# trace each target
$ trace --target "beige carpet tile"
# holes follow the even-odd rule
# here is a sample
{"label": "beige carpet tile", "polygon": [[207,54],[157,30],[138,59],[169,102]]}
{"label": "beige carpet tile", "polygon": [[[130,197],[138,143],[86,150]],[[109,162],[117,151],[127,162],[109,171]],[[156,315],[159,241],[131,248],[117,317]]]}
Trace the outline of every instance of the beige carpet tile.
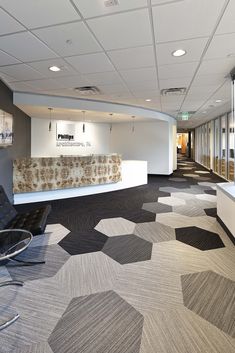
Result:
{"label": "beige carpet tile", "polygon": [[63,313],[71,299],[58,284],[56,280],[49,278],[25,283],[23,287],[11,286],[1,288],[0,293],[0,297],[1,305],[12,311],[13,309],[21,316],[16,322],[6,329],[0,332],[1,340],[1,347],[9,351],[29,345],[45,342]]}
{"label": "beige carpet tile", "polygon": [[112,289],[117,275],[122,270],[122,266],[117,262],[102,252],[97,252],[93,253],[90,253],[79,255],[72,256],[56,275],[54,278],[59,284],[70,296],[75,297],[92,294],[96,292],[104,291]]}
{"label": "beige carpet tile", "polygon": [[233,353],[235,350],[235,341],[221,331],[186,308],[178,308],[171,310],[156,310],[155,313],[147,315],[145,317],[140,353]]}
{"label": "beige carpet tile", "polygon": [[99,222],[96,226],[95,229],[100,232],[108,236],[115,236],[128,234],[132,234],[134,230],[135,226],[135,223],[125,219],[121,217],[117,217],[117,218],[104,219]]}
{"label": "beige carpet tile", "polygon": [[150,242],[155,243],[166,241],[175,240],[175,230],[172,228],[163,224],[156,222],[145,222],[147,223],[142,223],[136,224],[136,226],[134,232],[137,236]]}
{"label": "beige carpet tile", "polygon": [[197,198],[200,200],[208,201],[216,204],[217,200],[217,196],[208,194],[205,194],[201,195],[196,195],[196,199]]}
{"label": "beige carpet tile", "polygon": [[207,171],[202,170],[204,171],[201,170],[197,170],[193,172],[196,172],[194,173],[201,174],[211,174],[209,173],[211,172]]}
{"label": "beige carpet tile", "polygon": [[18,349],[14,350],[14,353],[54,353],[47,342],[43,343],[35,344],[29,346],[25,346],[21,348],[23,349]]}
{"label": "beige carpet tile", "polygon": [[233,244],[229,247],[223,248],[212,251],[207,254],[208,261],[212,261],[211,262],[210,268],[215,272],[234,281],[235,281],[235,267],[234,250],[234,246]]}
{"label": "beige carpet tile", "polygon": [[173,228],[180,228],[190,226],[197,226],[206,230],[211,231],[213,225],[217,223],[216,219],[213,217],[206,216],[198,217],[192,217],[186,216],[172,212],[173,213],[168,213],[164,214],[164,213],[156,215],[156,221],[163,224],[167,225]]}
{"label": "beige carpet tile", "polygon": [[52,224],[47,226],[44,234],[40,235],[34,237],[32,243],[31,241],[30,247],[46,246],[47,245],[58,244],[64,237],[70,233],[70,230],[69,230],[60,224]]}
{"label": "beige carpet tile", "polygon": [[169,196],[167,197],[160,197],[158,198],[158,202],[166,205],[173,206],[180,206],[185,205],[185,200],[175,197]]}

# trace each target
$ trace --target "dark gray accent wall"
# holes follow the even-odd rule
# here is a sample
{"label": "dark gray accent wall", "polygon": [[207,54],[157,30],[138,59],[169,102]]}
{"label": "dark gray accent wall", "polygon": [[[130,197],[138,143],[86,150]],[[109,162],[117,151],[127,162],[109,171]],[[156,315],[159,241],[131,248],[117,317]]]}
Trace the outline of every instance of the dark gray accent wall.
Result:
{"label": "dark gray accent wall", "polygon": [[0,148],[0,185],[4,185],[3,186],[6,192],[11,201],[13,201],[12,183],[13,179],[13,159],[20,157],[27,157],[31,155],[31,118],[28,116],[17,107],[13,103],[13,93],[0,79],[0,109],[12,114],[14,118],[14,139],[13,146],[5,148]]}

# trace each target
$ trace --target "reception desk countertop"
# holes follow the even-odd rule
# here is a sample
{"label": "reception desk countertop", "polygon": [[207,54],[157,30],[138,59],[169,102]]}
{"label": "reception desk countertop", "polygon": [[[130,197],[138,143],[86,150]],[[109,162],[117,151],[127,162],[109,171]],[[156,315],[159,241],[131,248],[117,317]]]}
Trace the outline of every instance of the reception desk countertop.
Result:
{"label": "reception desk countertop", "polygon": [[105,155],[73,156],[33,158],[16,159],[13,164],[13,190],[14,194],[40,191],[44,191],[71,188],[76,188],[82,186],[105,184],[111,183],[115,183],[121,180],[121,155],[117,154],[109,154]]}

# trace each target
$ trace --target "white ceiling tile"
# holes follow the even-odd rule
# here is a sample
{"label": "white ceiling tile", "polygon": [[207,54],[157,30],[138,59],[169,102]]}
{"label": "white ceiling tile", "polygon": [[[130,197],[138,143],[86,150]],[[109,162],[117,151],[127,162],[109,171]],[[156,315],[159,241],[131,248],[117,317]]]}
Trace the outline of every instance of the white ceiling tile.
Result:
{"label": "white ceiling tile", "polygon": [[38,72],[32,68],[25,64],[15,64],[17,65],[5,66],[0,68],[0,71],[5,74],[15,78],[15,81],[20,81],[38,79],[43,78],[43,75],[42,75]]}
{"label": "white ceiling tile", "polygon": [[58,83],[57,80],[53,79],[41,79],[43,80],[39,80],[27,81],[26,83],[34,88],[39,89],[37,90],[42,90],[59,89],[64,87]]}
{"label": "white ceiling tile", "polygon": [[158,90],[144,90],[142,91],[133,89],[132,91],[131,89],[131,91],[136,98],[151,99],[159,100],[160,98],[160,91]]}
{"label": "white ceiling tile", "polygon": [[206,100],[218,89],[218,86],[207,86],[203,87],[191,87],[187,95],[187,100],[191,101]]}
{"label": "white ceiling tile", "polygon": [[121,50],[109,51],[108,54],[110,58],[118,70],[132,69],[137,68],[146,67],[150,67],[155,65],[154,53],[153,46],[146,46],[142,47],[130,48]]}
{"label": "white ceiling tile", "polygon": [[[14,82],[16,79],[11,76],[8,75],[4,73],[0,72],[0,79],[1,79],[5,82],[7,83]],[[1,72],[1,67],[0,70]]]}
{"label": "white ceiling tile", "polygon": [[224,81],[224,76],[220,74],[202,75],[197,74],[193,81],[192,86],[193,87],[200,87],[204,86],[217,85],[217,86],[221,85]]}
{"label": "white ceiling tile", "polygon": [[94,54],[90,54],[86,55],[76,56],[65,58],[66,60],[67,61],[81,73],[93,73],[109,71],[113,71],[115,70],[112,64],[108,58],[104,53],[96,53]]}
{"label": "white ceiling tile", "polygon": [[204,60],[201,65],[198,72],[198,75],[207,75],[214,74],[218,75],[219,74],[224,77],[228,75],[233,68],[234,66],[234,58],[225,58],[227,59],[208,60]]}
{"label": "white ceiling tile", "polygon": [[69,0],[41,0],[37,1],[29,0],[0,0],[0,5],[10,13],[28,28],[42,27],[44,26],[56,24],[64,22],[79,20],[80,18],[73,6],[71,4]]}
{"label": "white ceiling tile", "polygon": [[213,40],[212,40],[204,58],[205,59],[214,59],[225,58],[232,53],[235,57],[235,33],[230,33],[232,34],[226,34],[222,35],[214,36]]}
{"label": "white ceiling tile", "polygon": [[14,56],[18,59],[24,61],[31,61],[51,58],[56,57],[55,53],[54,53],[45,45],[39,40],[35,36],[28,32],[19,33],[8,35],[0,38],[0,49],[4,50],[9,54]]}
{"label": "white ceiling tile", "polygon": [[[152,5],[161,5],[167,3],[169,3],[169,0],[152,0],[151,3],[152,1]],[[170,0],[170,2],[179,1],[183,1],[181,0]]]}
{"label": "white ceiling tile", "polygon": [[153,16],[155,32],[157,42],[162,42],[186,39],[198,37],[205,37],[210,36],[215,26],[216,21],[223,7],[224,1],[218,0],[186,0],[167,4],[163,6],[158,6],[153,8]]}
{"label": "white ceiling tile", "polygon": [[[157,53],[158,65],[172,64],[179,63],[198,61],[200,60],[202,54],[208,40],[208,38],[195,38],[197,39],[192,39],[188,40],[171,42],[167,43],[161,43],[156,45]],[[185,55],[181,57],[175,57],[171,54],[176,50],[179,50],[177,49],[182,49],[186,51],[186,55]]]}
{"label": "white ceiling tile", "polygon": [[202,106],[205,101],[206,100],[191,101],[187,100],[187,102],[186,100],[181,108],[181,111],[196,111]]}
{"label": "white ceiling tile", "polygon": [[105,1],[95,0],[90,1],[86,0],[74,0],[74,3],[85,18],[91,17],[100,16],[113,13],[118,12],[134,9],[147,6],[147,0],[119,0],[117,6],[112,6],[106,7],[104,4]]}
{"label": "white ceiling tile", "polygon": [[74,75],[72,76],[62,77],[58,77],[56,80],[60,85],[61,86],[65,88],[69,88],[74,89],[75,87],[79,87],[88,85],[89,83],[83,76],[79,75]]}
{"label": "white ceiling tile", "polygon": [[131,83],[147,81],[152,81],[157,79],[156,69],[153,67],[149,68],[143,68],[131,70],[126,70],[120,71],[120,73],[123,78],[126,82]]}
{"label": "white ceiling tile", "polygon": [[[151,81],[133,82],[131,82],[127,83],[128,88],[133,92],[141,91],[145,90],[146,91],[157,90],[158,88],[157,81],[155,80],[151,80]],[[148,98],[147,96],[146,98]]]}
{"label": "white ceiling tile", "polygon": [[235,1],[233,0],[231,0],[229,3],[217,29],[216,34],[230,33],[235,32],[235,21],[234,17],[235,9]]}
{"label": "white ceiling tile", "polygon": [[10,82],[10,86],[13,91],[18,91],[31,92],[33,89],[33,87],[24,82],[12,82],[11,84]]}
{"label": "white ceiling tile", "polygon": [[15,64],[19,63],[20,61],[9,55],[0,50],[0,66]]}
{"label": "white ceiling tile", "polygon": [[73,23],[60,25],[47,28],[44,28],[33,31],[36,35],[46,43],[49,47],[62,56],[67,56],[83,54],[102,51],[101,47],[97,42],[94,37],[91,33],[87,28],[84,23],[80,22],[76,22],[78,23]]}
{"label": "white ceiling tile", "polygon": [[117,72],[113,71],[114,72],[105,72],[89,74],[86,75],[87,80],[89,81],[91,85],[95,85],[104,84],[102,85],[111,84],[118,84],[122,83],[122,80]]}
{"label": "white ceiling tile", "polygon": [[[58,77],[67,76],[74,74],[77,74],[76,70],[75,70],[66,62],[61,58],[57,58],[53,59],[47,60],[33,62],[27,64],[38,71],[44,75],[42,76],[56,78]],[[48,67],[54,66],[61,67],[61,71],[55,72],[50,71]]]}
{"label": "white ceiling tile", "polygon": [[174,88],[178,88],[185,87],[187,88],[190,83],[191,79],[190,77],[183,77],[179,78],[171,79],[159,80],[159,84],[161,89]]}
{"label": "white ceiling tile", "polygon": [[86,21],[100,42],[106,50],[125,48],[145,45],[152,44],[152,39],[149,16],[147,9],[142,9],[131,12],[123,13],[90,20]]}
{"label": "white ceiling tile", "polygon": [[99,85],[99,89],[102,90],[100,91],[106,94],[119,93],[123,94],[123,92],[125,92],[129,93],[127,89],[124,85],[120,84],[116,84],[118,85]]}
{"label": "white ceiling tile", "polygon": [[[2,35],[17,32],[25,30],[25,28],[13,18],[9,15],[2,9],[0,7],[0,35]],[[0,1],[0,6],[2,2],[3,1]]]}
{"label": "white ceiling tile", "polygon": [[159,66],[158,71],[159,75],[159,79],[166,79],[175,78],[188,77],[192,78],[198,65],[198,62],[193,62],[189,63],[185,63],[175,64],[169,65]]}

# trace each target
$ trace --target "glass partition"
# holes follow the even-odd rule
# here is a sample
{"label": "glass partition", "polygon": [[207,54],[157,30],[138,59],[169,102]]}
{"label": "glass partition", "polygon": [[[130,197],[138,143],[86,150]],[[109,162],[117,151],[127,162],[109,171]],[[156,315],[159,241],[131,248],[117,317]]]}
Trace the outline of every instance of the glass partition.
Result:
{"label": "glass partition", "polygon": [[228,116],[228,178],[230,181],[234,181],[234,123],[232,114],[230,113]]}
{"label": "glass partition", "polygon": [[220,120],[218,117],[216,120],[215,118],[214,133],[214,171],[219,174],[220,174]]}
{"label": "glass partition", "polygon": [[225,115],[220,118],[221,120],[220,128],[221,134],[220,133],[221,145],[221,153],[220,151],[221,160],[220,165],[221,163],[221,175],[226,178],[227,178],[227,116]]}

